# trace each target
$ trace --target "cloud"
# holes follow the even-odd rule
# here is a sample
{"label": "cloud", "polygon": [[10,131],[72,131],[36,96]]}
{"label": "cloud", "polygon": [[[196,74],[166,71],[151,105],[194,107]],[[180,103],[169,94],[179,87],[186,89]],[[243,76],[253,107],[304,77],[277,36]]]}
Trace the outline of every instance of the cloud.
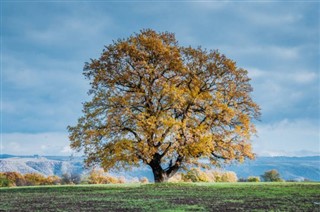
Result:
{"label": "cloud", "polygon": [[262,107],[262,118],[265,122],[272,121],[279,121],[283,119],[314,119],[319,116],[319,110],[316,109],[319,105],[317,93],[319,93],[319,73],[312,70],[301,69],[297,68],[285,68],[263,69],[256,67],[247,67],[249,77],[252,78],[251,84],[253,85],[254,90],[253,94],[254,100]]}
{"label": "cloud", "polygon": [[[270,27],[281,26],[290,24],[294,24],[302,19],[304,17],[300,14],[292,13],[292,11],[288,11],[282,12],[276,10],[278,9],[274,8],[272,9],[274,10],[268,9],[260,4],[254,4],[246,8],[241,8],[243,9],[238,11],[240,11],[242,16],[247,19],[247,21],[257,25],[261,27],[261,26],[266,27]],[[281,7],[280,10],[282,9]]]}
{"label": "cloud", "polygon": [[68,138],[68,134],[63,132],[46,132],[44,133],[5,133],[1,134],[2,138],[2,152],[7,154],[22,155],[32,155],[36,154],[43,155],[71,155],[73,152],[68,145],[70,143]]}
{"label": "cloud", "polygon": [[302,48],[296,47],[274,46],[270,45],[258,44],[253,44],[242,46],[244,45],[240,43],[239,42],[237,46],[230,46],[224,45],[220,47],[224,53],[225,52],[228,55],[241,55],[242,57],[247,56],[252,56],[255,58],[260,57],[258,58],[263,58],[269,62],[276,60],[276,61],[280,60],[284,60],[293,61],[299,58],[302,53],[303,53]]}
{"label": "cloud", "polygon": [[287,83],[304,84],[316,82],[320,74],[312,71],[304,70],[296,70],[292,69],[288,70],[262,70],[258,68],[254,67],[249,67],[246,69],[250,72],[248,72],[249,77],[250,77],[256,80],[261,80],[270,79],[274,80],[279,81],[282,83]]}
{"label": "cloud", "polygon": [[[319,21],[318,3],[303,4],[305,3],[290,4],[279,2],[222,2],[84,2],[79,3],[69,2],[48,2],[43,4],[18,2],[5,2],[2,15],[3,19],[2,31],[3,45],[3,66],[2,81],[3,95],[1,112],[3,116],[3,132],[6,151],[14,151],[20,154],[31,153],[33,147],[35,151],[46,153],[67,154],[69,150],[65,138],[60,137],[59,145],[53,146],[53,140],[49,145],[40,136],[53,131],[64,132],[67,125],[75,123],[81,112],[81,103],[87,100],[88,83],[81,74],[84,62],[99,56],[104,45],[117,39],[126,37],[143,28],[152,28],[158,31],[167,31],[174,32],[180,44],[196,46],[200,45],[209,49],[218,49],[237,62],[238,66],[247,68],[252,79],[254,100],[262,107],[262,124],[258,125],[262,130],[262,144],[267,143],[266,151],[285,152],[285,148],[269,141],[274,140],[280,141],[275,137],[283,135],[276,129],[283,129],[285,136],[291,133],[297,137],[316,137],[303,134],[315,129],[312,125],[303,123],[316,123],[319,118],[319,66],[318,62],[319,52]],[[305,146],[300,142],[292,137],[294,149]],[[291,122],[295,123],[301,128],[290,126]],[[279,124],[284,120],[288,120],[284,125]],[[29,147],[23,141],[26,137]],[[275,128],[268,128],[279,123]],[[311,151],[309,146],[305,151]],[[28,139],[34,135],[34,139]],[[289,137],[281,137],[285,140]]]}
{"label": "cloud", "polygon": [[69,144],[68,146],[64,146],[60,152],[62,154],[66,154],[70,155],[75,152],[70,148]]}
{"label": "cloud", "polygon": [[302,72],[296,73],[293,74],[292,78],[295,82],[303,84],[310,83],[316,81],[318,78],[318,74],[313,72],[303,71]]}
{"label": "cloud", "polygon": [[290,156],[305,156],[311,156],[309,154],[320,155],[320,145],[319,141],[320,137],[319,130],[319,121],[313,122],[306,120],[298,120],[292,121],[285,119],[278,122],[271,124],[257,124],[258,137],[254,138],[253,146],[254,150],[258,155],[275,156],[285,155]]}

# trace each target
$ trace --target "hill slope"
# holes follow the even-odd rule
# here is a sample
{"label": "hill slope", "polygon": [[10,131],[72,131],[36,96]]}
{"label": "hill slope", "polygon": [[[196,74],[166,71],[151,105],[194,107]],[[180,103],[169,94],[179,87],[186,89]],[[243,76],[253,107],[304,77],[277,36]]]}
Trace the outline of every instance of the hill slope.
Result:
{"label": "hill slope", "polygon": [[[253,161],[247,161],[242,164],[226,165],[223,170],[233,171],[237,173],[238,178],[246,178],[249,176],[259,176],[266,171],[273,169],[278,170],[282,178],[286,180],[301,180],[308,179],[314,181],[320,181],[320,156],[315,156],[311,157],[259,157]],[[23,174],[28,173],[39,173],[47,176],[52,175],[60,176],[65,173],[73,173],[82,174],[88,171],[83,168],[82,158],[74,158],[59,156],[34,157],[30,156],[8,156],[2,157],[0,156],[0,172],[7,172],[12,171],[19,172]],[[128,179],[131,179],[135,177],[139,178],[145,176],[151,181],[153,181],[153,176],[151,170],[146,166],[139,168],[133,168],[131,171],[117,172],[110,173],[119,176],[124,176]]]}

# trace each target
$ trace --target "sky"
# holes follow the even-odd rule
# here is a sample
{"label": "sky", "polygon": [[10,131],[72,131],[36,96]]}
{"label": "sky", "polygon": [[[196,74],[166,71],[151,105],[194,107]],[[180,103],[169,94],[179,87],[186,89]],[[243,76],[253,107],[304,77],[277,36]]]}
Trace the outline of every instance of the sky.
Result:
{"label": "sky", "polygon": [[251,97],[261,106],[261,121],[255,121],[258,132],[252,139],[254,152],[261,156],[301,156],[320,155],[320,89],[319,68],[320,48],[319,39],[320,3],[316,1],[288,1],[284,2],[268,1],[257,2],[253,1],[238,2],[232,1],[175,1],[171,2],[167,1],[90,1],[10,1],[2,0],[1,5],[1,137],[0,153],[20,155],[70,155],[67,126],[76,124],[78,119],[82,114],[82,103],[91,99],[87,94],[89,83],[82,75],[84,63],[93,58],[98,58],[105,46],[120,38],[125,38],[142,29],[149,28],[162,32],[167,31],[174,33],[181,46],[201,46],[207,49],[217,49],[231,59],[237,62],[237,66],[248,70],[254,90]]}

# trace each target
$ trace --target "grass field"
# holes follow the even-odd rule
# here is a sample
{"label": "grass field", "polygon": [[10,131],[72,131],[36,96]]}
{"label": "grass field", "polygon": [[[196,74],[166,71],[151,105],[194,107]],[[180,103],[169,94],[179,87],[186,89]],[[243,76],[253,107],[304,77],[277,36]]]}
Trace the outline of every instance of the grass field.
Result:
{"label": "grass field", "polygon": [[184,184],[130,184],[108,185],[55,186],[37,187],[26,187],[4,188],[0,189],[0,211],[237,211],[320,211],[320,183],[210,183],[198,183],[196,184],[186,183]]}

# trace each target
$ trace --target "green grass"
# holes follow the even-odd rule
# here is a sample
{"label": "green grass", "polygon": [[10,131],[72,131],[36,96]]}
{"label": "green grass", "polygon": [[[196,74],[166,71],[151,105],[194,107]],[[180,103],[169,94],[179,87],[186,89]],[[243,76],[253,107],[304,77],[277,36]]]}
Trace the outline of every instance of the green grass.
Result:
{"label": "green grass", "polygon": [[108,185],[96,185],[25,187],[0,188],[0,211],[129,211],[237,211],[320,211],[320,183],[198,183],[194,184],[190,183],[182,183],[178,184],[130,184]]}

